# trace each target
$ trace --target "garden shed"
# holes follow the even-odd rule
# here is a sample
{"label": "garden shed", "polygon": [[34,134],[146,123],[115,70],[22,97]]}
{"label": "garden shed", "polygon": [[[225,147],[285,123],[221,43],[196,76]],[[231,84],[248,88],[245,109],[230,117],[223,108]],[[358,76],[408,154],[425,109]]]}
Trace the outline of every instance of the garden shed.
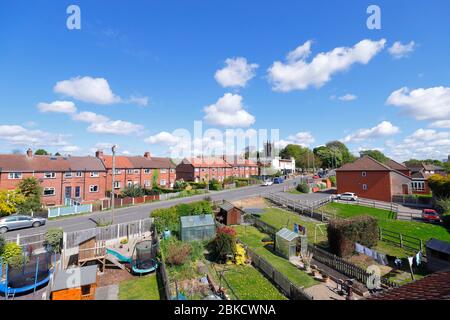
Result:
{"label": "garden shed", "polygon": [[231,203],[226,201],[224,201],[222,205],[219,206],[220,211],[217,213],[216,218],[219,222],[225,225],[238,225],[240,224],[242,220],[242,216],[244,212],[240,209],[236,207]]}
{"label": "garden shed", "polygon": [[54,279],[51,295],[51,300],[94,300],[97,284],[97,265],[91,265],[91,266],[71,268],[57,272]]}
{"label": "garden shed", "polygon": [[299,234],[296,233],[286,228],[284,228],[279,231],[276,234],[275,244],[275,248],[276,252],[288,259],[291,257],[296,255],[296,251],[298,242]]}
{"label": "garden shed", "polygon": [[181,231],[181,240],[184,241],[208,240],[214,238],[216,231],[216,227],[214,219],[212,215],[208,213],[208,215],[186,216],[180,217]]}
{"label": "garden shed", "polygon": [[426,244],[427,269],[432,272],[436,272],[450,269],[450,243],[435,239],[430,239]]}

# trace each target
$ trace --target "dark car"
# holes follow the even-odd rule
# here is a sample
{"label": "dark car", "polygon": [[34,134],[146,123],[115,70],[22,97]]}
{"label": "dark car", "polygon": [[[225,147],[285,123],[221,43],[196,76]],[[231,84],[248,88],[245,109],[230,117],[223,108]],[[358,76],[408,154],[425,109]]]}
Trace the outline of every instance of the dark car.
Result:
{"label": "dark car", "polygon": [[284,181],[284,179],[280,177],[276,177],[278,178],[274,178],[274,181],[273,179],[274,184],[282,184]]}
{"label": "dark car", "polygon": [[441,219],[439,215],[435,210],[431,209],[425,209],[423,210],[422,211],[422,220],[426,222],[433,222],[438,223],[442,220]]}
{"label": "dark car", "polygon": [[36,228],[46,224],[46,219],[38,217],[32,217],[24,215],[12,215],[4,218],[0,218],[0,234],[3,234],[9,231],[18,229],[27,228]]}

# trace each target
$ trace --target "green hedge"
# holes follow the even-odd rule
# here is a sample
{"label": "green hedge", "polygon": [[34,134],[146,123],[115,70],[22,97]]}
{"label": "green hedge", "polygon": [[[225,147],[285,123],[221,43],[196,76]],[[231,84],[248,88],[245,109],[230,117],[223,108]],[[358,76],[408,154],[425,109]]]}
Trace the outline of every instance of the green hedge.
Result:
{"label": "green hedge", "polygon": [[296,187],[296,190],[302,193],[308,193],[310,192],[310,188],[308,184],[304,183],[300,184]]}
{"label": "green hedge", "polygon": [[357,216],[349,219],[335,219],[330,222],[327,228],[329,247],[330,245],[330,251],[340,257],[347,257],[353,254],[355,246],[354,247],[355,241],[369,248],[376,246],[379,239],[379,229],[377,220],[370,216]]}

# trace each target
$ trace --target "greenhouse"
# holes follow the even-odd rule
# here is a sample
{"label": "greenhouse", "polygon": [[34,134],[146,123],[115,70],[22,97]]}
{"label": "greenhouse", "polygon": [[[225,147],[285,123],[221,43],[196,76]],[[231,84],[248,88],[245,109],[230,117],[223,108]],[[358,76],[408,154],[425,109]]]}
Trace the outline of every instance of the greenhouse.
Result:
{"label": "greenhouse", "polygon": [[216,231],[216,227],[215,222],[213,217],[210,213],[209,215],[185,216],[180,218],[181,228],[181,240],[184,241],[208,240],[214,238]]}
{"label": "greenhouse", "polygon": [[281,254],[284,257],[288,259],[291,257],[296,255],[296,252],[299,235],[296,233],[286,228],[284,228],[277,232],[276,235],[275,248],[277,253]]}

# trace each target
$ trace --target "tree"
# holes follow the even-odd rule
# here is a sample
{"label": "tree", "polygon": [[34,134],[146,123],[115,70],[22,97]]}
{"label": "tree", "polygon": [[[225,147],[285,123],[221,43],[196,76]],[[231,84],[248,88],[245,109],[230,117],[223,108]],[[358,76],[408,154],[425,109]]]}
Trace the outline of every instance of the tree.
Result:
{"label": "tree", "polygon": [[62,155],[58,152],[54,154],[56,155],[54,156],[60,156]]}
{"label": "tree", "polygon": [[0,193],[0,216],[5,216],[13,214],[17,212],[18,211],[18,207],[23,204],[26,200],[25,196],[18,191],[16,190],[1,190]]}
{"label": "tree", "polygon": [[223,261],[229,256],[234,256],[236,252],[236,246],[237,240],[236,231],[230,227],[225,226],[217,229],[216,237],[212,242],[212,248],[217,260]]}
{"label": "tree", "polygon": [[35,151],[35,155],[49,155],[49,154],[46,150],[42,149],[39,149]]}
{"label": "tree", "polygon": [[387,163],[389,159],[389,158],[384,155],[381,151],[377,150],[364,150],[366,151],[361,151],[360,154],[361,156],[365,156],[365,155],[369,156],[374,159],[382,163]]}
{"label": "tree", "polygon": [[42,207],[41,200],[42,188],[40,185],[38,180],[34,177],[29,177],[31,178],[26,178],[21,181],[18,185],[18,190],[25,198],[25,202],[18,206],[18,211],[25,213],[29,213],[39,211]]}
{"label": "tree", "polygon": [[280,156],[285,159],[289,159],[292,157],[295,159],[297,168],[309,168],[320,167],[321,164],[320,159],[318,159],[310,149],[294,144],[290,144],[280,151]]}
{"label": "tree", "polygon": [[347,163],[354,162],[357,158],[353,155],[351,153],[345,144],[339,141],[331,141],[326,144],[326,147],[332,150],[335,150],[340,152],[342,156],[342,165]]}
{"label": "tree", "polygon": [[431,190],[432,190],[433,196],[436,199],[445,199],[450,198],[450,175],[446,176],[438,175],[440,174],[435,174],[428,178],[428,184]]}
{"label": "tree", "polygon": [[337,148],[331,149],[325,146],[320,146],[322,147],[315,148],[314,151],[313,151],[317,158],[319,158],[321,162],[321,166],[324,168],[337,168],[343,165],[343,156],[341,152]]}

